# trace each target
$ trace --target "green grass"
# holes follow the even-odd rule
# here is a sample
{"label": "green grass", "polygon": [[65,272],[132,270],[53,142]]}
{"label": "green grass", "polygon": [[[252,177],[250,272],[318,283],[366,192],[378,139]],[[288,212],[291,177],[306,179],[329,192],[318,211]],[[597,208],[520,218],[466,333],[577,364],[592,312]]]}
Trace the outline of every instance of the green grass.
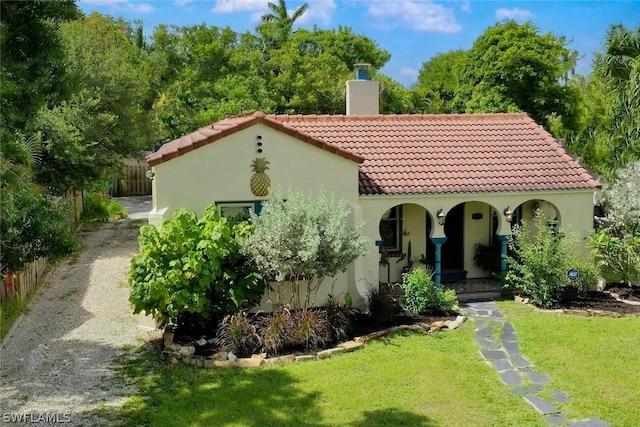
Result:
{"label": "green grass", "polygon": [[8,333],[14,323],[21,313],[25,312],[28,306],[27,300],[14,295],[5,300],[0,307],[0,341],[3,340]]}
{"label": "green grass", "polygon": [[570,417],[578,419],[598,417],[618,427],[640,425],[640,315],[620,318],[596,317],[585,318],[568,315],[535,312],[533,308],[511,302],[500,302],[500,308],[516,328],[522,352],[535,366],[537,371],[547,373],[551,378],[550,388],[565,391],[572,399],[568,407],[573,411]]}
{"label": "green grass", "polygon": [[118,364],[121,379],[126,383],[137,385],[138,391],[120,412],[107,414],[102,411],[95,415],[126,425],[185,426],[430,426],[544,426],[544,419],[519,397],[511,396],[492,368],[482,361],[472,337],[473,325],[468,322],[459,330],[431,335],[403,332],[383,340],[370,343],[361,351],[335,356],[328,360],[295,363],[291,365],[244,370],[203,369],[184,366],[169,367],[157,362],[157,352],[143,352],[141,357],[123,356]]}
{"label": "green grass", "polygon": [[126,218],[127,212],[123,205],[119,201],[109,198],[105,193],[97,192],[95,193],[88,193],[85,195],[84,208],[82,216],[83,221],[91,222],[92,221],[107,221],[113,219]]}

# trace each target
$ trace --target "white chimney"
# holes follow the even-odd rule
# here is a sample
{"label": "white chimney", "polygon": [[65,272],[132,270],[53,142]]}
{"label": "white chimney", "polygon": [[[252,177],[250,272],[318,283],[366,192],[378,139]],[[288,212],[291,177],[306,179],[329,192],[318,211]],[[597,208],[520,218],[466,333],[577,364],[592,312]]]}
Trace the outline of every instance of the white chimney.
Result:
{"label": "white chimney", "polygon": [[355,64],[356,74],[356,80],[348,80],[346,83],[346,115],[379,115],[379,104],[380,82],[370,80],[369,71],[370,64]]}

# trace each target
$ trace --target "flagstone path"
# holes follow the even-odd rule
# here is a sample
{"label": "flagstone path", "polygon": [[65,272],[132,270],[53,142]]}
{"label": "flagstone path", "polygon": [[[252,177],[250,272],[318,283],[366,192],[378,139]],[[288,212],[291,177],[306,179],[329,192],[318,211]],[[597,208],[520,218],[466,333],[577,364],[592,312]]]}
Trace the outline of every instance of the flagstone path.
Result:
{"label": "flagstone path", "polygon": [[[503,383],[511,387],[510,393],[514,395],[521,395],[525,401],[544,417],[545,421],[551,425],[566,425],[576,427],[611,427],[611,425],[597,418],[592,418],[568,423],[567,412],[557,407],[570,402],[570,397],[565,393],[559,390],[549,390],[548,384],[550,380],[548,375],[536,371],[533,366],[521,352],[514,327],[503,315],[494,302],[475,302],[462,304],[462,309],[467,316],[475,321],[476,327],[474,339],[481,347],[480,352],[483,358],[494,367]],[[552,402],[539,396],[540,391],[548,390],[548,395],[552,396]]]}

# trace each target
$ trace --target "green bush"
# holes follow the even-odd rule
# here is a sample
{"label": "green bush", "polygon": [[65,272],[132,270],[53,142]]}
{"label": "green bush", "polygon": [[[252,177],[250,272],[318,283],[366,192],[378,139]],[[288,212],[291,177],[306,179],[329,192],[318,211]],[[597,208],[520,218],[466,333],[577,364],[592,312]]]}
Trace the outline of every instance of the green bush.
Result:
{"label": "green bush", "polygon": [[[570,286],[576,286],[579,291],[596,288],[598,277],[595,265],[581,249],[581,240],[577,234],[569,229],[559,232],[549,223],[543,212],[537,209],[534,220],[534,229],[530,229],[525,222],[520,226],[515,227],[509,243],[511,253],[507,258],[509,269],[505,278],[506,286],[522,291],[529,296],[535,305],[545,308],[549,308],[560,299],[565,287]],[[580,277],[577,281],[573,282],[568,278],[567,273],[571,268],[579,271]]]}
{"label": "green bush", "polygon": [[[346,202],[321,193],[318,197],[291,190],[286,201],[278,195],[264,203],[260,215],[251,214],[251,221],[255,228],[255,232],[243,241],[243,250],[255,263],[262,274],[270,280],[278,282],[277,291],[274,302],[289,306],[295,309],[310,307],[324,278],[346,271],[350,264],[360,256],[364,255],[367,239],[361,236],[357,229],[349,227],[347,219],[349,214]],[[303,282],[306,289],[300,290]]]}
{"label": "green bush", "polygon": [[197,316],[202,323],[214,324],[223,317],[251,307],[259,301],[264,292],[265,284],[253,265],[241,253],[237,238],[246,237],[251,231],[251,227],[245,222],[230,228],[225,218],[221,217],[216,206],[210,205],[199,220],[195,213],[180,209],[158,229],[150,225],[142,226],[138,240],[141,251],[132,258],[128,281],[132,288],[130,298],[136,314],[143,311],[161,320],[177,319],[180,314],[186,313]]}
{"label": "green bush", "polygon": [[118,201],[111,198],[100,192],[95,193],[86,193],[84,199],[84,208],[82,216],[83,220],[88,221],[106,221],[110,219],[117,219],[126,217],[127,212],[123,205]]}
{"label": "green bush", "polygon": [[618,172],[614,183],[603,190],[603,201],[608,213],[606,217],[600,219],[600,229],[590,237],[589,244],[603,276],[610,282],[623,282],[629,284],[640,284],[640,161],[636,161]]}
{"label": "green bush", "polygon": [[55,261],[69,255],[78,247],[78,243],[67,224],[67,220],[73,216],[72,207],[67,200],[36,193],[28,188],[21,188],[14,191],[3,189],[0,194],[0,271],[8,269],[14,272],[20,271],[29,263],[43,256],[48,256],[50,261]]}
{"label": "green bush", "polygon": [[402,305],[404,309],[413,313],[420,314],[429,311],[435,311],[445,313],[450,313],[458,303],[457,296],[454,290],[444,290],[440,287],[436,286],[431,273],[422,268],[415,268],[403,276],[403,285],[405,296]]}

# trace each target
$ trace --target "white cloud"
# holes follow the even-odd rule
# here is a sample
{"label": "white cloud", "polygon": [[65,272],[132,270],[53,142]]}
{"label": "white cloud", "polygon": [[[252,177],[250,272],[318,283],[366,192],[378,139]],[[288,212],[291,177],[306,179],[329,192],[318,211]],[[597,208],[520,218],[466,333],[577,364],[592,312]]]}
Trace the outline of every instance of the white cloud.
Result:
{"label": "white cloud", "polygon": [[266,11],[268,9],[267,4],[270,0],[217,0],[215,6],[211,10],[212,13],[221,13],[244,12]]}
{"label": "white cloud", "polygon": [[152,13],[155,9],[148,3],[129,3],[127,4],[129,9],[135,12],[147,14],[145,13]]}
{"label": "white cloud", "polygon": [[130,2],[130,0],[81,0],[82,3],[84,3],[102,6],[107,6],[114,10],[119,11],[127,10],[139,13],[151,13],[156,9],[148,3],[144,3]]}
{"label": "white cloud", "polygon": [[389,26],[395,26],[402,25],[414,30],[453,33],[461,31],[461,27],[456,20],[452,10],[429,1],[424,2],[406,1],[392,2],[376,3],[369,6],[369,15],[377,19],[386,21],[383,23]]}
{"label": "white cloud", "polygon": [[470,1],[464,1],[461,6],[461,10],[464,12],[468,12],[467,13],[471,11],[471,6]]}
{"label": "white cloud", "polygon": [[410,67],[404,67],[400,69],[399,73],[401,76],[414,78],[418,76],[419,73],[418,70],[414,69]]}
{"label": "white cloud", "polygon": [[128,2],[128,0],[81,0],[82,4],[83,3],[106,6],[116,6]]}
{"label": "white cloud", "polygon": [[[337,8],[334,0],[316,0],[308,3],[308,9],[296,22],[296,24],[310,23],[319,23],[327,25],[331,22],[331,19]],[[288,12],[293,13],[294,9]]]}
{"label": "white cloud", "polygon": [[[217,0],[214,6],[211,10],[212,13],[222,13],[249,12],[251,17],[251,22],[258,22],[264,14],[269,11],[268,4],[270,0]],[[314,0],[307,3],[308,7],[307,11],[296,21],[296,25],[307,23],[315,23],[330,24],[332,15],[337,9],[336,4],[334,0]],[[295,8],[287,10],[289,14],[295,13],[296,8],[300,6],[297,3]],[[176,0],[180,2],[186,0]]]}
{"label": "white cloud", "polygon": [[509,9],[504,8],[496,9],[496,18],[501,19],[526,20],[530,19],[534,16],[530,11],[517,8]]}

